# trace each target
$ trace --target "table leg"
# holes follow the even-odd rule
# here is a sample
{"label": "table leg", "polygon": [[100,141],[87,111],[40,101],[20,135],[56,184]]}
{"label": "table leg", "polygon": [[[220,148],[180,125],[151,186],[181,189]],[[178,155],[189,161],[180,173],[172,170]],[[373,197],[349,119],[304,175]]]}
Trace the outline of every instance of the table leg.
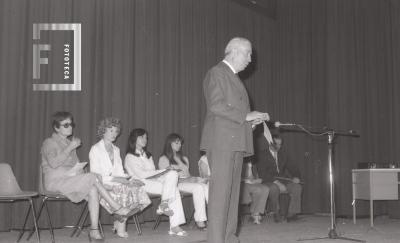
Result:
{"label": "table leg", "polygon": [[373,199],[370,199],[370,226],[373,227],[374,227],[373,218],[374,216]]}
{"label": "table leg", "polygon": [[356,201],[353,197],[353,206],[352,204],[353,208],[353,224],[356,224]]}

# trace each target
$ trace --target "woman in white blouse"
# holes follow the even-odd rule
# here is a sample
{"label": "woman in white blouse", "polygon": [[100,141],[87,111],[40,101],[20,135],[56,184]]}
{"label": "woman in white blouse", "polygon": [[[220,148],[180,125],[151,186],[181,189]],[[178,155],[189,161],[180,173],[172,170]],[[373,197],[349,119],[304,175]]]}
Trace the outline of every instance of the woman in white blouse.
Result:
{"label": "woman in white blouse", "polygon": [[159,160],[159,168],[162,169],[170,167],[180,170],[179,175],[179,180],[178,187],[180,191],[192,194],[194,209],[195,209],[194,218],[196,222],[197,227],[201,230],[206,230],[206,225],[205,223],[207,219],[206,210],[206,203],[208,200],[208,185],[205,180],[199,177],[192,177],[189,172],[189,161],[187,157],[182,154],[182,150],[183,138],[179,134],[173,133],[168,135],[165,142],[164,149],[163,153]]}
{"label": "woman in white blouse", "polygon": [[178,173],[174,170],[169,169],[167,170],[156,170],[151,154],[146,150],[147,142],[147,132],[143,129],[139,128],[131,131],[128,141],[127,152],[124,163],[127,171],[131,176],[138,178],[144,183],[144,190],[149,193],[161,195],[161,202],[157,210],[157,214],[164,214],[169,216],[170,224],[170,229],[168,233],[171,235],[183,236],[187,236],[187,232],[180,228],[180,225],[185,223],[185,217],[182,205],[181,196],[177,187],[178,179]]}
{"label": "woman in white blouse", "polygon": [[[95,173],[101,176],[102,183],[109,192],[112,197],[119,203],[130,210],[130,213],[122,217],[116,217],[114,224],[113,230],[120,238],[127,238],[128,234],[126,231],[126,221],[128,217],[148,206],[151,202],[147,194],[142,187],[144,184],[139,180],[132,178],[128,180],[129,176],[124,172],[119,148],[113,144],[118,136],[121,129],[121,124],[119,119],[110,117],[100,121],[97,131],[97,137],[101,139],[99,142],[92,146],[89,155],[91,172]],[[100,199],[100,203],[107,211],[111,213],[109,204],[104,199]]]}

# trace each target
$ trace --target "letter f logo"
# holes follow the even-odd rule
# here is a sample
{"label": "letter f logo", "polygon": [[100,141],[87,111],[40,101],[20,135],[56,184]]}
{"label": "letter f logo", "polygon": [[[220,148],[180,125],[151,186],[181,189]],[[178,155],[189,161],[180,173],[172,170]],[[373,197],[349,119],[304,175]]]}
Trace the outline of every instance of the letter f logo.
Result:
{"label": "letter f logo", "polygon": [[[33,44],[33,79],[40,79],[40,65],[43,64],[48,64],[48,58],[41,58],[40,52],[43,51],[50,51],[51,49],[50,44]],[[38,24],[33,24],[33,40],[39,40],[40,38],[40,30]]]}
{"label": "letter f logo", "polygon": [[40,52],[43,51],[50,51],[51,49],[49,44],[33,44],[33,79],[40,79],[40,64],[48,64],[48,58],[41,58],[40,56]]}

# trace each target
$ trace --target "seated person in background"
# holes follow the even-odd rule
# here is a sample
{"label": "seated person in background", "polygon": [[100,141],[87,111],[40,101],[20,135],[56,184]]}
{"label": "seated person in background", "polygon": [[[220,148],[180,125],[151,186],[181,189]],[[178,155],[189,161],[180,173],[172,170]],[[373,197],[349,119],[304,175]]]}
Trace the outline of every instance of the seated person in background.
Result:
{"label": "seated person in background", "polygon": [[302,186],[299,184],[300,182],[299,170],[289,159],[287,155],[281,149],[283,142],[281,137],[277,134],[273,135],[272,134],[273,142],[268,148],[258,152],[257,157],[257,161],[258,173],[264,184],[265,184],[270,188],[269,196],[274,216],[274,222],[280,222],[285,219],[279,213],[279,195],[284,192],[289,194],[290,198],[287,219],[288,222],[293,221],[298,219],[297,214],[299,214],[301,210],[301,198]]}
{"label": "seated person in background", "polygon": [[163,153],[159,160],[159,168],[162,169],[173,168],[179,170],[179,180],[178,187],[180,191],[192,194],[194,209],[195,209],[194,218],[196,222],[197,227],[201,230],[205,230],[207,217],[206,212],[206,202],[208,199],[208,185],[205,180],[199,177],[191,177],[189,170],[189,161],[187,157],[182,155],[182,150],[183,138],[177,134],[173,133],[168,135],[165,142],[164,149]]}
{"label": "seated person in background", "polygon": [[[241,185],[240,203],[245,204],[250,204],[250,211],[253,223],[256,224],[261,224],[262,214],[264,214],[269,193],[269,189],[266,185],[258,183],[251,184],[249,183],[243,182]],[[206,155],[203,155],[200,159],[198,163],[199,169],[199,173],[202,178],[209,179],[211,174],[210,167]]]}
{"label": "seated person in background", "polygon": [[54,132],[51,137],[47,138],[43,143],[41,150],[42,160],[41,168],[43,172],[43,185],[45,190],[63,195],[73,202],[77,203],[83,200],[87,200],[90,214],[91,227],[89,233],[89,239],[98,240],[104,240],[98,229],[99,209],[99,195],[110,205],[111,213],[122,216],[129,213],[130,209],[124,207],[113,199],[101,183],[97,182],[97,176],[93,173],[85,173],[82,169],[71,174],[71,169],[75,167],[79,160],[76,153],[76,149],[81,146],[80,138],[72,137],[74,125],[72,113],[62,111],[55,113],[52,117],[52,125]]}
{"label": "seated person in background", "polygon": [[[121,127],[120,120],[115,118],[106,118],[101,120],[97,129],[97,136],[101,140],[91,147],[89,154],[91,172],[100,175],[104,187],[106,187],[113,199],[125,207],[131,210],[129,214],[123,217],[116,218],[114,222],[113,230],[120,238],[127,238],[126,225],[127,217],[147,207],[151,202],[147,194],[142,187],[144,184],[139,180],[132,178],[128,181],[128,175],[124,172],[119,148],[113,144],[120,133]],[[101,197],[100,204],[109,212],[113,212],[109,204]]]}
{"label": "seated person in background", "polygon": [[132,176],[141,180],[144,184],[144,190],[148,193],[161,195],[161,202],[157,210],[157,214],[164,214],[169,216],[170,224],[170,229],[168,233],[171,235],[183,236],[187,236],[187,232],[180,228],[180,225],[185,223],[185,217],[182,205],[181,197],[177,186],[178,182],[178,173],[174,170],[168,170],[163,174],[159,174],[166,171],[164,170],[156,170],[151,154],[146,150],[147,142],[147,133],[145,129],[138,128],[131,131],[128,139],[127,152],[124,163],[126,171]]}

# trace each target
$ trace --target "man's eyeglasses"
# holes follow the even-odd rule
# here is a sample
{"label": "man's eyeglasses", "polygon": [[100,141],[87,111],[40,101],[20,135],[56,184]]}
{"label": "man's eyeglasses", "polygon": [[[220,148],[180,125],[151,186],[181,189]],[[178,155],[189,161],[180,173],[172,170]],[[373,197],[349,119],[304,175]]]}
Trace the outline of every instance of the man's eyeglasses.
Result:
{"label": "man's eyeglasses", "polygon": [[64,123],[66,124],[61,124],[59,125],[65,128],[69,128],[71,126],[73,129],[75,127],[75,123]]}

